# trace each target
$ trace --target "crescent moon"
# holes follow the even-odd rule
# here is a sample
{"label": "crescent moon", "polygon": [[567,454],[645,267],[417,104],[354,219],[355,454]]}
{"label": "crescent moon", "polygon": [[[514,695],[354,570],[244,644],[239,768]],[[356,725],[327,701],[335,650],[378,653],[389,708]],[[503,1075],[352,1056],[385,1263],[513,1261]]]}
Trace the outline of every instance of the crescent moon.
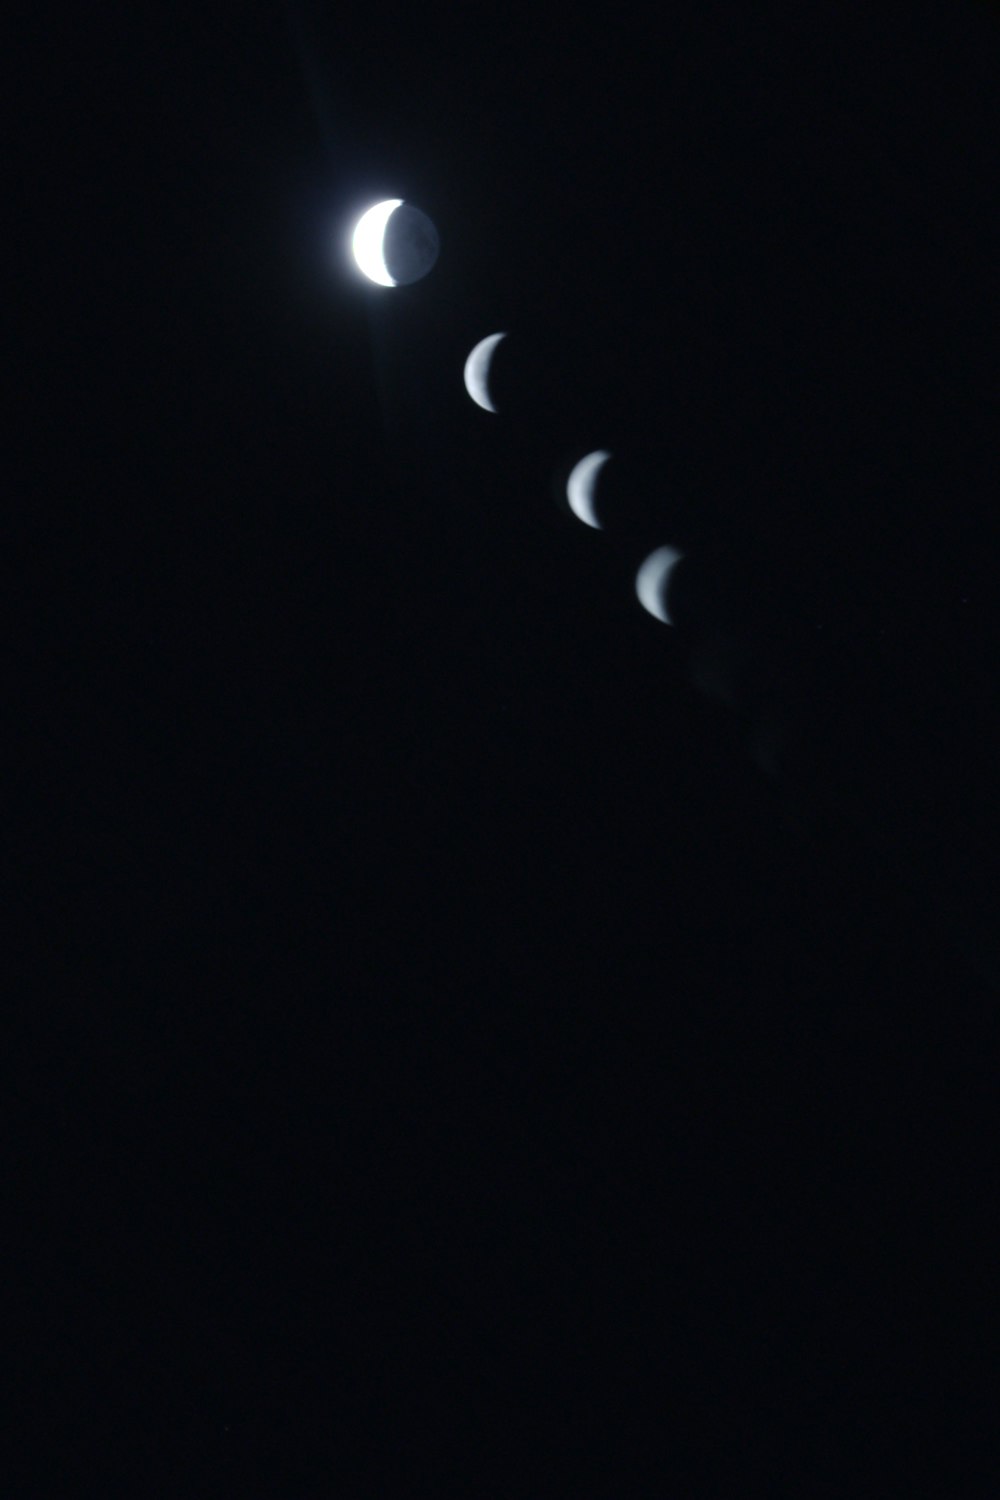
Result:
{"label": "crescent moon", "polygon": [[357,222],[352,239],[352,252],[359,268],[371,281],[384,286],[395,286],[396,282],[389,273],[384,258],[384,240],[388,221],[403,200],[395,199],[382,201],[368,209]]}
{"label": "crescent moon", "polygon": [[578,462],[571,471],[567,483],[567,496],[570,507],[576,516],[587,525],[597,529],[602,529],[595,510],[595,490],[598,472],[612,455],[607,450],[597,450],[587,455]]}
{"label": "crescent moon", "polygon": [[670,576],[682,554],[671,546],[664,546],[654,550],[639,567],[635,582],[636,593],[640,602],[647,611],[665,624],[673,624],[666,602],[666,594]]}
{"label": "crescent moon", "polygon": [[488,390],[489,367],[494,351],[501,340],[507,336],[503,331],[487,336],[474,346],[466,360],[464,368],[464,383],[470,397],[481,407],[490,412],[496,412],[496,408],[491,401]]}

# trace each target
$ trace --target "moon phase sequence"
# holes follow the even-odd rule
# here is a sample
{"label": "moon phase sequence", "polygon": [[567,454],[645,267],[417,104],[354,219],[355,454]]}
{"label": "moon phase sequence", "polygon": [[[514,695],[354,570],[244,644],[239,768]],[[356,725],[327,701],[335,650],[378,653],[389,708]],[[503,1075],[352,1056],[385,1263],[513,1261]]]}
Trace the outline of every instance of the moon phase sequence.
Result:
{"label": "moon phase sequence", "polygon": [[368,279],[379,285],[390,287],[416,282],[428,274],[438,258],[440,240],[434,224],[420,209],[399,199],[389,199],[373,205],[358,220],[352,236],[352,252],[357,266]]}
{"label": "moon phase sequence", "polygon": [[496,347],[507,336],[503,331],[489,335],[477,343],[467,357],[464,368],[464,382],[467,391],[472,400],[484,410],[495,413],[497,409],[490,396],[488,383],[490,366]]}
{"label": "moon phase sequence", "polygon": [[[436,228],[425,213],[400,199],[387,199],[372,206],[357,220],[352,237],[352,252],[358,268],[370,281],[388,288],[422,279],[436,263],[440,243]],[[645,609],[663,624],[673,624],[666,598],[672,573],[683,555],[673,546],[661,546],[648,555],[639,567],[635,580],[636,597]],[[596,505],[597,479],[611,455],[607,450],[593,450],[576,462],[565,485],[569,507],[579,520],[595,529],[603,529]],[[464,385],[471,399],[482,409],[495,414],[497,409],[490,394],[489,379],[492,356],[507,333],[498,331],[483,338],[472,348],[464,364]]]}

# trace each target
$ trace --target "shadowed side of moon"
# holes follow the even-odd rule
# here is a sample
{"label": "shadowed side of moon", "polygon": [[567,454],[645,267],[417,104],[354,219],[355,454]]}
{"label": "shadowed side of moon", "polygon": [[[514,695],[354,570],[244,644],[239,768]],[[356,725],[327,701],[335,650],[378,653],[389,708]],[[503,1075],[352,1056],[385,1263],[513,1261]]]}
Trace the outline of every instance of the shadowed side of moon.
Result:
{"label": "shadowed side of moon", "polygon": [[440,240],[436,227],[428,216],[413,205],[403,201],[390,215],[385,227],[382,250],[386,270],[396,285],[410,285],[426,276],[437,261],[440,249]]}

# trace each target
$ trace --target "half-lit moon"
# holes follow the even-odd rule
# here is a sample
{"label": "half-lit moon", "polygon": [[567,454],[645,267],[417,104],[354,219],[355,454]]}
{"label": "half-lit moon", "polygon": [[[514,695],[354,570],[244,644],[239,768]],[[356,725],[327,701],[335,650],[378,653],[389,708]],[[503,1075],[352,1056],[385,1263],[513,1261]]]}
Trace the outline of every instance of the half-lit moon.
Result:
{"label": "half-lit moon", "polygon": [[491,412],[497,412],[489,395],[488,380],[490,363],[496,347],[506,334],[502,332],[489,335],[476,344],[466,359],[464,370],[464,383],[470,397],[482,408]]}
{"label": "half-lit moon", "polygon": [[601,530],[601,523],[597,516],[595,506],[595,493],[598,472],[612,455],[607,450],[598,450],[588,454],[577,463],[570,473],[567,483],[567,496],[570,507],[576,516],[587,525]]}
{"label": "half-lit moon", "polygon": [[384,254],[385,231],[390,218],[404,200],[394,199],[380,202],[367,210],[356,223],[352,239],[352,251],[359,270],[372,281],[383,286],[392,286],[396,284],[386,265]]}
{"label": "half-lit moon", "polygon": [[670,575],[683,554],[670,546],[663,546],[654,550],[644,561],[638,569],[635,584],[637,596],[644,608],[656,618],[668,625],[673,624],[666,602],[667,591]]}

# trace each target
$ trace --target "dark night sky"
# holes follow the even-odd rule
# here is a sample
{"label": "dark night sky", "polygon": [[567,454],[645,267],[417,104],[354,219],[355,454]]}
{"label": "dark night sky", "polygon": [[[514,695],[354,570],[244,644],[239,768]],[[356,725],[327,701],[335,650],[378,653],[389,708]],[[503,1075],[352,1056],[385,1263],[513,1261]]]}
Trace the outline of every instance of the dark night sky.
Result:
{"label": "dark night sky", "polygon": [[[242,14],[141,7],[82,37],[53,25],[26,76],[27,149],[16,208],[19,406],[9,455],[13,899],[19,980],[9,1050],[27,1123],[14,1148],[33,1272],[26,1283],[22,1427],[56,1457],[65,1495],[94,1487],[90,1448],[139,1495],[744,1494],[846,1495],[865,1466],[920,1464],[956,1495],[989,1418],[972,1369],[985,1347],[1000,941],[997,934],[996,468],[997,10],[979,3],[850,8],[683,0],[644,29],[616,14],[365,13],[291,0]],[[368,203],[395,194],[421,205],[440,228],[442,255],[428,280],[392,291],[366,286],[330,248]],[[588,531],[554,503],[557,474],[591,447],[609,447],[606,532]],[[664,541],[682,547],[672,630],[643,614],[631,588],[638,561]],[[460,377],[471,344],[503,328],[496,417],[472,406]]]}

